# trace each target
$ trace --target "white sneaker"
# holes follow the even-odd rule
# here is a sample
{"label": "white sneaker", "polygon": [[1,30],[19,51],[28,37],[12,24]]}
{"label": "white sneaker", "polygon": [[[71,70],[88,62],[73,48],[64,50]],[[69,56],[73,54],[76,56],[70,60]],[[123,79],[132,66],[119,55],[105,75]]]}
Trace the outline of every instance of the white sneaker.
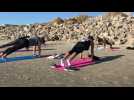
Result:
{"label": "white sneaker", "polygon": [[60,66],[64,67],[65,65],[64,64],[60,64]]}
{"label": "white sneaker", "polygon": [[66,60],[68,67],[72,65],[71,64],[69,60],[68,59]]}
{"label": "white sneaker", "polygon": [[57,67],[53,65],[53,66],[50,67],[53,68],[60,68],[62,66],[57,66]]}
{"label": "white sneaker", "polygon": [[63,71],[76,71],[80,70],[80,69],[73,67],[67,67],[63,69],[65,70]]}
{"label": "white sneaker", "polygon": [[55,66],[51,66],[51,68],[57,68]]}
{"label": "white sneaker", "polygon": [[56,58],[59,57],[58,53],[57,55],[53,56]]}
{"label": "white sneaker", "polygon": [[54,59],[54,56],[49,56],[48,59]]}
{"label": "white sneaker", "polygon": [[68,69],[66,68],[64,68],[64,71],[68,71]]}
{"label": "white sneaker", "polygon": [[38,55],[34,54],[32,55],[35,57]]}
{"label": "white sneaker", "polygon": [[61,64],[60,65],[64,67],[66,65],[63,63],[63,59],[61,59]]}

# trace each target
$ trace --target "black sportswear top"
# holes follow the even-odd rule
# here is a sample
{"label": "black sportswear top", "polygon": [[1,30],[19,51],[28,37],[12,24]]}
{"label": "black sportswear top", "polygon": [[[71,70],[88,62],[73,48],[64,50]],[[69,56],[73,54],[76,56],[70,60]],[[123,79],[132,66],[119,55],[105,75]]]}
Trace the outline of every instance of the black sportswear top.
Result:
{"label": "black sportswear top", "polygon": [[29,46],[41,45],[41,41],[39,37],[33,37],[29,39]]}
{"label": "black sportswear top", "polygon": [[91,44],[91,40],[86,40],[84,41],[80,41],[73,47],[75,48],[85,50],[89,50],[89,48]]}

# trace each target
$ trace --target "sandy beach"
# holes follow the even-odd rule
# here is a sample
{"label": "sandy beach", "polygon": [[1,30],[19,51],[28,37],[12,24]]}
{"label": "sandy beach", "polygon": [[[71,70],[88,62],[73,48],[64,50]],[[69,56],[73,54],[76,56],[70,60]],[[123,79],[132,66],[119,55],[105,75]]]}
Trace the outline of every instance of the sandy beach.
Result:
{"label": "sandy beach", "polygon": [[[133,57],[134,55],[134,51],[132,50],[127,50],[122,48],[122,49],[118,51],[102,50],[96,50],[95,53],[98,56],[102,57],[106,57],[106,59],[102,62],[84,67],[80,70],[79,71],[67,72],[60,72],[53,70],[53,69],[49,67],[58,61],[57,60],[51,59],[51,60],[46,57],[38,58],[39,59],[22,60],[13,62],[1,63],[0,64],[0,87],[6,87],[11,86],[20,87],[32,87],[37,86],[42,87],[55,87],[59,86],[70,87],[68,86],[79,87],[81,86],[86,87],[104,87],[108,86],[113,87],[119,86],[124,87],[133,87],[134,85],[134,61]],[[47,42],[47,46],[42,48],[44,49],[42,52],[43,55],[52,55],[56,53],[59,54],[66,52],[71,49],[71,47],[75,44],[71,42],[67,42],[60,41],[58,42]],[[32,50],[28,52],[15,52],[7,57],[27,56],[32,54]],[[1,42],[0,44],[4,43],[5,42]]]}

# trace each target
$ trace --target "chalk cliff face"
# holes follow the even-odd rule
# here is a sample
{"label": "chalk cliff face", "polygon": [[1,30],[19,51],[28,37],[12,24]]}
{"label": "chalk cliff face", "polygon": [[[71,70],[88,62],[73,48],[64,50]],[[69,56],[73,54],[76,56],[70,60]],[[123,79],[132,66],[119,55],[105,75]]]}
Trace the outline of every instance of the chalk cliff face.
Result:
{"label": "chalk cliff face", "polygon": [[87,35],[88,34],[92,34],[94,37],[96,41],[97,39],[97,37],[103,38],[104,37],[108,39],[109,41],[113,42],[113,41],[117,44],[123,44],[127,43],[131,40],[132,42],[133,38],[133,35],[130,35],[134,33],[134,17],[130,15],[132,14],[129,12],[107,12],[102,16],[98,16],[94,17],[90,16],[78,16],[67,19],[63,19],[59,18],[59,17],[47,23],[34,24],[28,25],[8,25],[8,24],[0,26],[0,40],[5,39],[15,39],[19,37],[20,36],[28,35],[31,36],[35,34],[40,35],[41,35],[45,34],[49,41],[50,40],[54,40],[52,41],[59,40],[78,40]]}

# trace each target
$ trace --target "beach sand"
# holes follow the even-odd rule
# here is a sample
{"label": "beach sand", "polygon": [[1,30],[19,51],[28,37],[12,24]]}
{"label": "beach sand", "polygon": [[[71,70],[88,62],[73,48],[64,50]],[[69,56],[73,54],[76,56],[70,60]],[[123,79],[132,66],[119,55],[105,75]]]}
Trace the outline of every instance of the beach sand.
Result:
{"label": "beach sand", "polygon": [[[41,87],[43,86],[48,87],[55,87],[59,86],[70,87],[70,86],[77,87],[85,86],[86,87],[104,87],[108,86],[113,87],[119,86],[124,87],[133,87],[134,85],[134,51],[132,50],[120,49],[122,50],[116,51],[112,51],[108,50],[104,51],[105,50],[99,50],[95,52],[96,56],[98,56],[102,57],[107,56],[107,58],[103,61],[97,64],[87,66],[78,71],[68,72],[60,72],[53,70],[53,69],[49,67],[58,61],[57,60],[51,59],[51,60],[46,58],[46,57],[35,59],[27,60],[23,60],[14,62],[0,63],[0,87],[6,87],[11,86],[20,87],[32,87],[36,86]],[[52,55],[56,53],[59,54],[66,52],[71,49],[71,47],[75,44],[71,42],[66,42],[60,41],[58,42],[48,42],[47,45],[42,52],[43,55]],[[30,55],[32,54],[31,50],[30,52],[16,52],[8,56],[9,57],[24,56]],[[0,42],[3,43],[5,42]]]}

